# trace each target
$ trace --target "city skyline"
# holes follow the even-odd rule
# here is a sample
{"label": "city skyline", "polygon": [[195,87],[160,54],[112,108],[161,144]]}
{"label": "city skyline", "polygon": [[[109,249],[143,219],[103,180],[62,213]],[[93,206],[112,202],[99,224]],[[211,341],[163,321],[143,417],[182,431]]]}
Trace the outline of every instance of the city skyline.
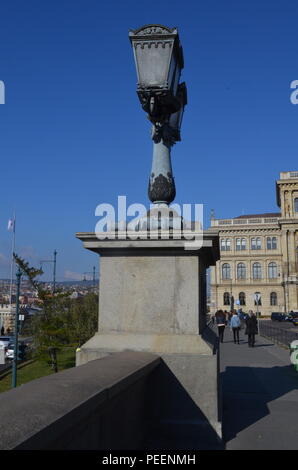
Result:
{"label": "city skyline", "polygon": [[[234,217],[244,214],[278,211],[271,186],[281,171],[297,170],[296,142],[298,107],[292,104],[290,83],[298,78],[296,21],[298,8],[292,1],[266,3],[254,1],[202,2],[189,1],[181,11],[181,2],[167,0],[160,5],[158,14],[142,12],[137,1],[117,2],[75,1],[43,2],[42,6],[36,1],[23,2],[13,0],[2,5],[0,23],[1,79],[5,84],[5,104],[0,106],[0,151],[2,166],[0,229],[0,278],[10,278],[11,233],[7,231],[7,223],[16,209],[16,253],[38,268],[41,259],[50,259],[57,249],[57,281],[76,280],[95,265],[98,271],[97,256],[82,249],[74,233],[81,231],[94,231],[98,219],[94,214],[97,205],[103,203],[115,204],[119,195],[126,195],[129,204],[137,202],[148,205],[147,188],[151,159],[150,125],[142,115],[135,89],[136,80],[132,53],[128,38],[128,30],[153,22],[177,27],[184,47],[185,69],[182,76],[188,87],[188,104],[185,111],[182,139],[173,149],[172,156],[177,192],[176,203],[204,203],[205,228],[209,225],[210,210],[214,208],[216,218]],[[52,268],[45,265],[45,277],[50,280]]]}

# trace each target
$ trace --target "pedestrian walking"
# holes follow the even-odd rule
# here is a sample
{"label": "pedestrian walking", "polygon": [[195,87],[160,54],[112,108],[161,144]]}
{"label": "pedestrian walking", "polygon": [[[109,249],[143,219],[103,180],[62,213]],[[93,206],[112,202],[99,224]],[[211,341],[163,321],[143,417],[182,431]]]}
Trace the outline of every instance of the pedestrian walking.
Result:
{"label": "pedestrian walking", "polygon": [[234,342],[236,345],[236,343],[240,344],[239,339],[239,333],[241,324],[240,319],[236,311],[234,310],[230,321],[230,325],[232,329],[233,333]]}
{"label": "pedestrian walking", "polygon": [[246,320],[246,329],[245,334],[249,335],[248,336],[248,346],[250,347],[254,347],[255,341],[255,335],[258,334],[258,324],[256,315],[254,314],[252,310],[251,311],[250,309],[248,318]]}
{"label": "pedestrian walking", "polygon": [[223,343],[224,333],[225,328],[226,324],[226,316],[222,310],[218,310],[215,315],[216,323],[218,327],[218,333],[220,342]]}
{"label": "pedestrian walking", "polygon": [[238,317],[240,320],[240,328],[241,330],[244,326],[245,322],[245,316],[242,310],[242,309],[241,307],[238,311]]}

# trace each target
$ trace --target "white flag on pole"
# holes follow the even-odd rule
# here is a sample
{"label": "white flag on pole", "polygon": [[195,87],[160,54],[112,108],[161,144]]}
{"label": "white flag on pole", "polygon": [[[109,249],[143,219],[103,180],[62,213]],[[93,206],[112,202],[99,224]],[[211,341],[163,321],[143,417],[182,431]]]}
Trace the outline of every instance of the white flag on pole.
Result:
{"label": "white flag on pole", "polygon": [[13,231],[14,229],[14,221],[13,219],[9,219],[8,223],[8,227],[6,228],[10,231]]}

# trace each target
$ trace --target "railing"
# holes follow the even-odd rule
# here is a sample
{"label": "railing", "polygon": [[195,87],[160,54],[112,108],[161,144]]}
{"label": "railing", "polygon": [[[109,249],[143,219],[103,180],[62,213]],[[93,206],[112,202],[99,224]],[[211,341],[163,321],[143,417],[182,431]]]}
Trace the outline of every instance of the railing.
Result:
{"label": "railing", "polygon": [[294,172],[281,172],[280,175],[280,179],[287,179],[294,178],[298,178],[298,172],[296,171],[292,171]]}
{"label": "railing", "polygon": [[263,218],[250,218],[244,219],[246,218],[240,219],[215,219],[211,220],[211,226],[217,226],[234,225],[238,225],[259,224],[276,224],[278,221],[278,217],[265,217]]}
{"label": "railing", "polygon": [[292,331],[291,329],[281,328],[274,324],[273,324],[271,320],[259,320],[259,333],[263,336],[268,338],[275,343],[284,346],[289,347],[293,340],[298,340],[298,331]]}

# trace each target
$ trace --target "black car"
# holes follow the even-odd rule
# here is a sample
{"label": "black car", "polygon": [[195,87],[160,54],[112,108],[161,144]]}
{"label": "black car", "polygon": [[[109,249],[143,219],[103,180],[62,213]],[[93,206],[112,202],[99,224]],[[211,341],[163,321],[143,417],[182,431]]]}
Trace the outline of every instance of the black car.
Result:
{"label": "black car", "polygon": [[278,312],[272,312],[271,316],[271,320],[273,321],[277,321],[282,322],[280,321],[285,321],[287,320],[287,316],[285,314]]}
{"label": "black car", "polygon": [[298,317],[298,312],[292,312],[292,311],[288,313],[287,316],[289,321],[293,322],[294,320],[297,321]]}
{"label": "black car", "polygon": [[291,318],[297,317],[298,316],[298,312],[290,311],[289,313],[288,311],[288,316]]}

